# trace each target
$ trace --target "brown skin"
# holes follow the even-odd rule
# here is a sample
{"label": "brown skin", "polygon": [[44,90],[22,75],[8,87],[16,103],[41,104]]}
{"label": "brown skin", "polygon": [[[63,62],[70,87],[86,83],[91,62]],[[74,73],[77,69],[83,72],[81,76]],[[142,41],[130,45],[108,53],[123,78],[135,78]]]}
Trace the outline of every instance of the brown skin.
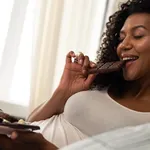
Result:
{"label": "brown skin", "polygon": [[[130,16],[126,21],[121,31],[120,37],[122,41],[118,46],[117,53],[120,58],[123,56],[132,55],[130,54],[140,57],[132,63],[126,65],[126,66],[123,70],[124,77],[128,82],[123,85],[124,92],[120,96],[118,91],[115,87],[111,86],[109,89],[109,95],[116,101],[122,105],[126,106],[128,108],[138,111],[146,112],[150,112],[150,77],[150,68],[149,70],[150,62],[150,14],[142,13],[143,14],[135,14]],[[41,134],[34,133],[30,133],[17,132],[19,134],[13,133],[11,140],[5,136],[0,135],[0,146],[5,150],[9,148],[12,150],[19,150],[22,145],[22,149],[47,150],[56,150],[57,147],[45,140]],[[71,56],[67,56],[68,61],[66,63],[65,69],[60,83],[60,87],[63,86],[66,88],[70,87],[69,94],[73,94],[82,90],[86,90],[89,86],[94,78],[94,76],[86,76],[86,72],[80,69],[79,74],[76,69],[78,64],[72,64],[70,61]],[[89,66],[89,59],[84,56],[83,59],[86,65],[81,64],[80,68],[84,68],[83,66]],[[67,81],[69,77],[73,80]],[[136,27],[140,25],[144,27]]]}
{"label": "brown skin", "polygon": [[[67,55],[66,62],[64,70],[59,86],[59,88],[62,88],[69,92],[69,96],[71,96],[76,93],[81,91],[88,90],[93,81],[95,77],[96,76],[92,74],[88,75],[87,73],[87,70],[92,67],[94,67],[95,67],[95,65],[93,66],[92,63],[91,64],[88,56],[84,56],[81,52],[80,55],[78,57],[78,64],[76,63],[72,63],[71,58],[76,55],[74,55],[74,52],[71,52]],[[69,54],[71,53],[72,55]]]}
{"label": "brown skin", "polygon": [[19,131],[17,132],[13,132],[10,139],[9,137],[8,139],[8,137],[4,135],[0,135],[0,148],[3,150],[28,150],[26,149],[32,150],[30,149],[37,150],[57,150],[58,148],[54,145],[46,140],[44,138],[41,134],[37,133],[29,132],[23,132]]}
{"label": "brown skin", "polygon": [[66,63],[65,65],[63,74],[60,81],[59,85],[52,96],[50,100],[44,103],[35,109],[29,116],[27,120],[28,121],[30,122],[44,120],[49,118],[53,116],[54,115],[62,113],[65,105],[68,99],[74,94],[78,92],[88,90],[94,79],[96,75],[92,74],[88,75],[87,73],[87,69],[96,67],[96,66],[92,61],[91,63],[88,56],[84,56],[81,52],[77,57],[78,61],[78,63],[76,63],[72,62],[72,58],[77,56],[75,54],[73,51],[71,51],[67,54],[66,59]]}
{"label": "brown skin", "polygon": [[117,90],[112,90],[112,86],[109,90],[109,95],[116,101],[122,105],[134,110],[144,112],[150,112],[150,14],[146,13],[137,13],[128,17],[124,25],[121,30],[120,35],[120,39],[121,41],[117,48],[117,53],[120,58],[132,55],[140,57],[135,61],[127,63],[123,69],[123,75],[127,83],[123,85],[123,87],[124,91],[123,91],[122,95],[118,96]]}

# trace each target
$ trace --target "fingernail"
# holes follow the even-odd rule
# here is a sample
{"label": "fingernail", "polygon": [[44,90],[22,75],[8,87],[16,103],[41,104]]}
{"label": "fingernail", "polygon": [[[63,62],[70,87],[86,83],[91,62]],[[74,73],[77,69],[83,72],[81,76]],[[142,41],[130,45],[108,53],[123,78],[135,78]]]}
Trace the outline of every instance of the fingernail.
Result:
{"label": "fingernail", "polygon": [[82,74],[87,74],[87,70],[84,69],[82,72],[84,73]]}
{"label": "fingernail", "polygon": [[81,58],[79,61],[79,65],[80,63],[82,66],[83,60]]}
{"label": "fingernail", "polygon": [[71,51],[71,55],[74,55],[74,53],[75,52]]}
{"label": "fingernail", "polygon": [[11,137],[11,139],[16,139],[18,136],[17,132],[12,132]]}
{"label": "fingernail", "polygon": [[91,66],[94,67],[97,65],[93,63],[92,62]]}
{"label": "fingernail", "polygon": [[78,56],[83,55],[83,53],[79,51],[78,51],[76,55]]}

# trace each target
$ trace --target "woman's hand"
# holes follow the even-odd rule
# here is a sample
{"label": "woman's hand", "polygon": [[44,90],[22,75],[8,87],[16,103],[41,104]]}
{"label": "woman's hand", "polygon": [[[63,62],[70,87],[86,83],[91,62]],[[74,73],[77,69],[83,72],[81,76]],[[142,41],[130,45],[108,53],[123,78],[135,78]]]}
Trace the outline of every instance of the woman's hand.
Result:
{"label": "woman's hand", "polygon": [[8,136],[4,135],[0,135],[0,150],[26,150],[24,149],[31,148],[26,145],[20,142],[15,141],[11,140]]}
{"label": "woman's hand", "polygon": [[[84,56],[81,52],[77,57],[73,51],[71,51],[67,54],[66,58],[66,62],[63,74],[58,88],[66,90],[69,95],[70,96],[71,96],[76,93],[81,91],[88,90],[93,81],[96,76],[95,74],[90,74],[89,76],[88,71],[91,68],[93,68],[97,66],[92,62],[90,61],[88,56]],[[74,58],[77,60],[74,62],[72,62],[72,58]]]}
{"label": "woman's hand", "polygon": [[30,132],[26,132],[16,131],[18,132],[13,132],[10,138],[8,138],[8,137],[4,135],[0,135],[0,148],[3,150],[28,150],[26,149],[30,150],[32,149],[35,150],[57,150],[58,148],[56,146],[49,142],[45,139],[44,138],[41,134],[37,133]]}
{"label": "woman's hand", "polygon": [[[67,101],[72,95],[76,93],[84,90],[88,90],[94,79],[96,75],[87,73],[90,68],[96,67],[96,66],[92,61],[91,63],[88,56],[84,56],[82,53],[78,56],[75,55],[74,52],[69,52],[66,57],[66,63],[64,69],[63,76],[62,74],[61,80],[58,87],[53,94],[49,101],[48,101],[44,103],[38,107],[32,112],[28,118],[28,121],[32,122],[34,121],[38,121],[47,119],[53,116],[54,115],[62,113],[64,111],[64,107]],[[76,56],[76,62],[72,62],[72,58],[75,58]]]}

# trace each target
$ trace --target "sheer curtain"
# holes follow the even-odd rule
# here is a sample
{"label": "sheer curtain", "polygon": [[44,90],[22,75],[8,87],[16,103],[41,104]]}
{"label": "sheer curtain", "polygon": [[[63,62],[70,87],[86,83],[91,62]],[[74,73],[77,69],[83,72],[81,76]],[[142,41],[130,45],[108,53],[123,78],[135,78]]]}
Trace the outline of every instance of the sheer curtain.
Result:
{"label": "sheer curtain", "polygon": [[35,12],[36,0],[0,0],[0,56],[0,105],[1,109],[14,115],[21,116],[25,116],[27,113],[27,108],[29,104],[30,93],[31,71],[31,61],[33,34],[34,20]]}
{"label": "sheer curtain", "polygon": [[96,52],[99,46],[100,36],[104,27],[104,21],[106,17],[107,4],[113,1],[105,0],[45,0],[0,0],[0,72],[0,107],[11,114],[19,116],[26,116],[29,108],[29,111],[33,110],[38,105],[46,100],[48,100],[58,84],[62,73],[65,62],[65,56],[69,50],[81,51],[90,56],[91,60],[95,59]]}
{"label": "sheer curtain", "polygon": [[101,0],[51,0],[39,1],[39,6],[37,18],[37,26],[35,31],[36,35],[35,45],[34,50],[35,48],[33,67],[31,95],[30,104],[30,111],[32,110],[41,103],[49,99],[54,90],[57,86],[59,82],[63,69],[65,62],[65,57],[69,50],[81,51],[86,54],[90,56],[91,60],[95,59],[96,52],[99,46],[100,35],[102,27],[106,5],[107,0],[99,1]]}

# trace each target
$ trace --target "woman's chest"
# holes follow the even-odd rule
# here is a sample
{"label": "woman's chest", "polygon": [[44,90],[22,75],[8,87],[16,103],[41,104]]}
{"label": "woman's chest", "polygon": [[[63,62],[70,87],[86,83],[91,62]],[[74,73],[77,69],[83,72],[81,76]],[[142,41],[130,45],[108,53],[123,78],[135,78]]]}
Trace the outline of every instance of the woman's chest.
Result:
{"label": "woman's chest", "polygon": [[80,131],[89,136],[95,135],[96,134],[101,133],[114,129],[123,127],[128,126],[136,125],[149,122],[150,120],[150,115],[142,115],[125,107],[114,101],[106,98],[102,96],[103,97],[95,98],[97,97],[90,98],[77,96],[75,99],[70,99],[66,105],[64,112],[65,119],[74,126],[78,128]]}

